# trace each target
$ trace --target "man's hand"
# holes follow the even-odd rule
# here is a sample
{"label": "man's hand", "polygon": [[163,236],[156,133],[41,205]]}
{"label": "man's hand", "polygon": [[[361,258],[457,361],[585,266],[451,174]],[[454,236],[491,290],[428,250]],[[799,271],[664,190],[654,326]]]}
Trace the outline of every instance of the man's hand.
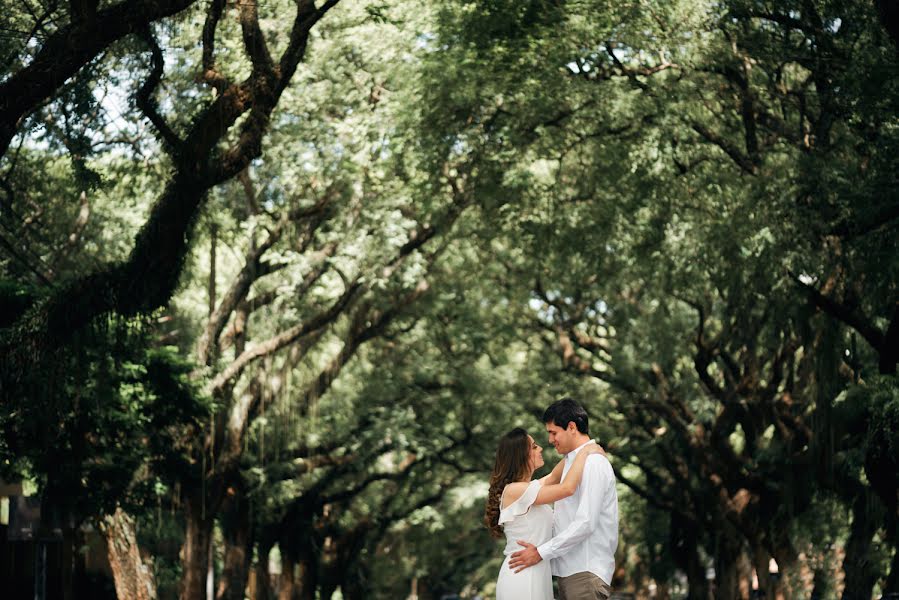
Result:
{"label": "man's hand", "polygon": [[535,545],[519,540],[517,543],[525,548],[512,554],[509,563],[509,567],[517,573],[538,563],[543,560],[538,551]]}

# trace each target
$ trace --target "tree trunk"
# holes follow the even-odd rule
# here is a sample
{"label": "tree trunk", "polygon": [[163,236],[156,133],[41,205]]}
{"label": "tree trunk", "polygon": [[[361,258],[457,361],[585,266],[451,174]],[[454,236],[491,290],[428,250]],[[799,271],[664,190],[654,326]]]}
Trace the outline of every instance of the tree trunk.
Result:
{"label": "tree trunk", "polygon": [[156,598],[156,589],[152,566],[142,560],[136,538],[136,533],[133,518],[118,507],[114,514],[105,518],[101,524],[101,530],[107,542],[108,556],[112,570],[117,598],[140,600],[152,600]]}
{"label": "tree trunk", "polygon": [[281,563],[282,568],[279,583],[278,600],[294,600],[295,596],[296,578],[296,560],[289,556],[282,548]]}
{"label": "tree trunk", "polygon": [[671,523],[670,544],[672,555],[677,566],[686,573],[688,584],[688,600],[710,600],[710,591],[705,568],[701,562],[699,554],[699,545],[697,537],[698,525],[692,522],[687,522],[673,514]]}
{"label": "tree trunk", "polygon": [[739,594],[738,598],[741,600],[750,600],[752,589],[752,562],[746,551],[742,551],[738,560],[739,582]]}
{"label": "tree trunk", "polygon": [[712,590],[706,575],[706,569],[700,564],[698,555],[690,558],[690,564],[686,572],[687,576],[688,588],[687,600],[709,600],[712,596]]}
{"label": "tree trunk", "polygon": [[74,600],[74,565],[76,557],[75,549],[76,529],[67,523],[63,528],[63,538],[61,552],[61,557],[62,561],[61,568],[62,594],[62,600]]}
{"label": "tree trunk", "polygon": [[758,596],[756,597],[768,600],[774,600],[774,590],[771,581],[769,566],[771,557],[765,548],[758,543],[754,543],[752,550],[752,562],[756,572]]}
{"label": "tree trunk", "polygon": [[870,600],[877,577],[876,570],[871,560],[872,540],[880,521],[876,514],[871,515],[872,509],[869,499],[870,494],[866,491],[858,494],[853,502],[852,511],[853,515],[849,538],[846,545],[846,554],[843,562],[844,578],[844,588],[841,600]]}
{"label": "tree trunk", "polygon": [[182,575],[181,579],[180,600],[203,600],[206,596],[206,585],[211,547],[213,525],[210,510],[204,516],[201,501],[196,498],[188,498],[184,504],[186,520],[185,538],[181,552]]}
{"label": "tree trunk", "polygon": [[269,555],[274,544],[271,540],[266,540],[264,534],[258,545],[258,553],[257,562],[254,568],[255,575],[254,580],[254,588],[251,596],[253,600],[270,600],[275,597],[271,585],[271,578],[269,570]]}
{"label": "tree trunk", "polygon": [[331,600],[338,587],[341,579],[345,572],[344,565],[341,565],[336,559],[330,562],[323,561],[318,579],[318,600]]}
{"label": "tree trunk", "polygon": [[667,584],[663,583],[658,583],[656,590],[655,600],[671,600],[671,595]]}
{"label": "tree trunk", "polygon": [[787,538],[785,534],[781,532],[779,539],[775,541],[774,558],[777,563],[778,569],[778,576],[772,580],[773,598],[780,600],[792,600],[794,595],[789,574],[793,572],[797,565],[798,557],[794,549]]}
{"label": "tree trunk", "polygon": [[331,582],[326,583],[321,586],[319,591],[318,600],[331,600],[338,587]]}
{"label": "tree trunk", "polygon": [[[371,595],[368,591],[366,583],[369,578],[369,573],[367,568],[362,563],[358,563],[351,568],[347,569],[343,582],[340,587],[344,600],[366,600]],[[418,580],[418,586],[419,598],[425,598],[429,597],[429,592],[425,588],[422,580]]]}
{"label": "tree trunk", "polygon": [[899,597],[899,540],[894,540],[894,552],[888,577],[883,589],[884,597],[888,594],[893,594],[897,597]]}
{"label": "tree trunk", "polygon": [[239,491],[224,507],[222,524],[225,548],[224,565],[216,595],[216,600],[243,600],[247,585],[252,547],[253,547],[249,505],[249,501]]}
{"label": "tree trunk", "polygon": [[297,597],[298,600],[316,600],[316,593],[318,585],[317,576],[317,567],[315,557],[311,555],[306,555],[298,562],[299,570]]}
{"label": "tree trunk", "polygon": [[739,597],[739,573],[739,560],[742,553],[743,541],[736,530],[729,526],[725,526],[716,534],[716,545],[715,568],[716,581],[715,598],[722,600],[732,600]]}

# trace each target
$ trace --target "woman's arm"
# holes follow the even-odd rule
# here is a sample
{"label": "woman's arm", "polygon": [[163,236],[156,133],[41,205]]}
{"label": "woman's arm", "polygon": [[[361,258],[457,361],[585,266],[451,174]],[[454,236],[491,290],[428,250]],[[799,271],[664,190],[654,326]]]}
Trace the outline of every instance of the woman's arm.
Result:
{"label": "woman's arm", "polygon": [[[548,504],[573,495],[581,481],[585,464],[588,457],[594,454],[605,454],[602,448],[595,443],[591,443],[586,446],[579,452],[575,459],[564,480],[557,484],[543,485],[540,490],[534,503],[537,504]],[[563,464],[561,460],[556,468]]]}
{"label": "woman's arm", "polygon": [[[560,460],[549,474],[540,479],[541,485],[545,486],[559,484],[561,481],[564,468],[564,460]],[[599,453],[606,457],[606,453],[602,446],[594,443]],[[590,454],[598,453],[593,447],[594,446],[589,446],[585,448],[585,450],[590,449]]]}
{"label": "woman's arm", "polygon": [[561,482],[562,475],[564,467],[564,460],[560,460],[549,474],[540,479],[541,484],[544,486],[557,484]]}

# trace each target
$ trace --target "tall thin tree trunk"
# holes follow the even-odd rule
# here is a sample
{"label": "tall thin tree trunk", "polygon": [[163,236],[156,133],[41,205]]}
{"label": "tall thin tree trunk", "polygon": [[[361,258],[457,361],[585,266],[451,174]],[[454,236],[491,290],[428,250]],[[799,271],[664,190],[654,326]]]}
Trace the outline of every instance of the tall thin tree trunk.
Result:
{"label": "tall thin tree trunk", "polygon": [[[341,588],[342,595],[345,600],[366,600],[370,595],[368,591],[366,582],[368,581],[370,575],[366,566],[358,562],[353,565],[348,567]],[[420,579],[418,585],[419,598],[427,598],[431,596]]]}
{"label": "tall thin tree trunk", "polygon": [[773,597],[779,600],[791,600],[794,596],[790,575],[797,568],[798,556],[784,533],[782,533],[775,542],[774,557],[778,567],[778,577],[774,580],[773,591]]}
{"label": "tall thin tree trunk", "polygon": [[298,562],[299,570],[297,597],[298,600],[316,600],[316,592],[318,587],[316,558],[310,554],[302,557]]}
{"label": "tall thin tree trunk", "polygon": [[888,577],[883,589],[884,595],[891,593],[899,597],[899,535],[894,532],[894,545],[893,543],[894,552]]}
{"label": "tall thin tree trunk", "polygon": [[271,576],[269,570],[269,556],[274,544],[273,540],[268,540],[263,534],[258,546],[257,561],[254,568],[255,572],[255,576],[254,581],[255,587],[252,593],[253,600],[271,600],[274,596],[271,584]]}
{"label": "tall thin tree trunk", "polygon": [[739,594],[738,598],[741,600],[750,600],[752,587],[752,562],[748,554],[745,550],[740,554],[738,561],[739,583]]}
{"label": "tall thin tree trunk", "polygon": [[657,583],[657,587],[656,591],[655,600],[670,600],[671,596],[670,592],[666,583]]}
{"label": "tall thin tree trunk", "polygon": [[105,518],[101,524],[101,530],[107,542],[108,557],[112,570],[117,596],[122,599],[145,600],[154,600],[156,596],[156,588],[152,565],[145,562],[140,555],[133,518],[118,507],[114,514]]}
{"label": "tall thin tree trunk", "polygon": [[216,296],[216,291],[217,239],[217,226],[214,222],[210,228],[210,266],[208,282],[208,313],[211,317],[215,310],[217,301]]}
{"label": "tall thin tree trunk", "polygon": [[771,557],[767,550],[757,542],[754,542],[752,549],[752,562],[756,572],[758,591],[757,597],[769,600],[773,600],[774,596],[774,591],[771,582],[769,565]]}
{"label": "tall thin tree trunk", "polygon": [[295,596],[296,574],[296,560],[282,549],[281,562],[281,573],[279,583],[278,600],[294,600]]}
{"label": "tall thin tree trunk", "polygon": [[730,526],[726,526],[717,532],[716,541],[715,572],[716,576],[716,584],[715,597],[720,600],[732,600],[739,597],[739,559],[742,552],[743,541],[738,532]]}
{"label": "tall thin tree trunk", "polygon": [[224,506],[222,525],[225,546],[224,567],[220,577],[216,596],[216,600],[243,600],[247,586],[252,548],[252,535],[249,505],[249,500],[239,492]]}
{"label": "tall thin tree trunk", "polygon": [[843,563],[844,577],[844,588],[841,600],[870,600],[876,580],[876,571],[872,562],[871,554],[873,537],[878,527],[877,515],[872,515],[868,491],[857,494],[852,507],[852,521],[849,538],[846,545],[846,552]]}
{"label": "tall thin tree trunk", "polygon": [[63,538],[61,552],[62,600],[74,600],[74,565],[76,557],[75,548],[76,529],[67,522],[63,528]]}
{"label": "tall thin tree trunk", "polygon": [[670,539],[669,543],[674,560],[678,567],[684,571],[687,577],[688,585],[688,600],[709,600],[711,591],[706,576],[706,570],[701,562],[699,554],[699,543],[697,538],[698,524],[691,522],[687,522],[673,514],[671,525]]}
{"label": "tall thin tree trunk", "polygon": [[182,573],[180,595],[180,600],[200,600],[206,597],[206,585],[211,547],[213,521],[209,515],[209,511],[204,514],[203,507],[200,498],[188,498],[184,504],[186,523],[185,538],[181,552]]}
{"label": "tall thin tree trunk", "polygon": [[331,582],[322,585],[319,590],[318,596],[318,600],[331,600],[338,587]]}

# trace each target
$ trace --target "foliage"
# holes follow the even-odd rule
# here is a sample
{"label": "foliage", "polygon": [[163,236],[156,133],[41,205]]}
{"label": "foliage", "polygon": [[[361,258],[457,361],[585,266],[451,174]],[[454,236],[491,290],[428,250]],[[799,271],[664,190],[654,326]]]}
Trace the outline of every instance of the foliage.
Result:
{"label": "foliage", "polygon": [[3,414],[5,447],[2,462],[7,478],[24,472],[34,477],[52,504],[78,520],[112,512],[119,503],[138,511],[156,497],[155,487],[183,480],[190,471],[189,429],[198,425],[211,408],[188,378],[189,368],[170,348],[150,346],[147,322],[112,319],[97,324],[76,339],[79,352],[58,352],[49,370],[32,373],[21,388],[33,392],[15,404],[20,414]]}
{"label": "foliage", "polygon": [[[562,394],[582,399],[619,475],[622,522],[617,587],[640,593],[650,585],[708,598],[707,570],[714,565],[718,597],[736,597],[740,565],[775,558],[792,582],[805,571],[838,571],[864,594],[899,584],[883,563],[897,544],[896,274],[898,60],[873,4],[853,0],[784,2],[678,0],[673,2],[341,1],[308,31],[292,69],[269,71],[262,48],[277,57],[293,49],[287,19],[297,7],[281,0],[257,5],[192,4],[108,45],[18,122],[13,144],[2,155],[0,330],[4,474],[30,475],[84,518],[123,505],[141,513],[142,542],[155,553],[169,594],[180,576],[185,598],[204,581],[211,538],[223,593],[241,597],[250,567],[267,571],[269,551],[282,562],[278,585],[305,596],[398,597],[418,578],[420,595],[491,593],[500,552],[478,527],[483,485],[498,435],[519,424],[540,439],[542,408]],[[32,30],[29,40],[0,39],[7,72],[24,72],[48,35],[77,21],[76,7],[47,6],[44,24],[17,8],[3,15],[5,28]]]}

